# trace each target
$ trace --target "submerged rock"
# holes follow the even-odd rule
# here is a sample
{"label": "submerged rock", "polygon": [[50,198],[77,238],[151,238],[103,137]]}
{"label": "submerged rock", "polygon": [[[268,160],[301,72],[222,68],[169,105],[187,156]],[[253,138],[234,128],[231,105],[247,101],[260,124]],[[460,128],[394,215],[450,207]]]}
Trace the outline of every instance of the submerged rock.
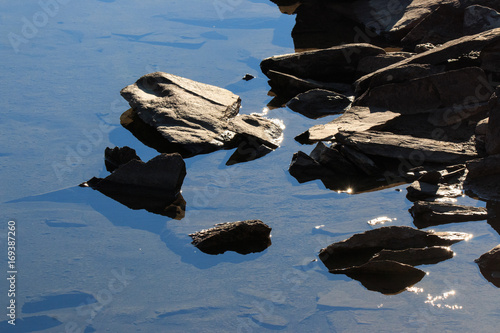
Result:
{"label": "submerged rock", "polygon": [[374,255],[371,261],[385,260],[389,260],[412,266],[433,264],[453,258],[454,252],[449,247],[437,246],[430,246],[432,247],[418,248],[412,248],[401,250],[383,250]]}
{"label": "submerged rock", "polygon": [[400,226],[392,226],[390,227],[383,227],[354,235],[348,239],[330,245],[320,251],[319,256],[322,261],[328,269],[336,269],[362,265],[367,262],[377,253],[385,249],[392,250],[402,250],[412,248],[423,248],[435,246],[449,246],[459,241],[467,239],[471,235],[458,233],[438,233],[427,231],[423,231],[408,227]]}
{"label": "submerged rock", "polygon": [[221,149],[229,149],[237,147],[240,143],[252,139],[272,149],[277,148],[282,138],[282,126],[277,122],[258,115],[238,115],[240,104],[240,98],[227,90],[166,73],[156,72],[142,77],[136,83],[126,87],[121,92],[122,96],[128,101],[132,109],[123,114],[121,118],[122,125],[129,130],[144,143],[164,153],[178,152],[184,157],[189,157],[210,152]]}
{"label": "submerged rock", "polygon": [[414,219],[414,224],[419,229],[443,224],[473,221],[486,220],[488,217],[488,212],[486,208],[482,207],[474,207],[459,205],[443,202],[432,202],[418,201],[408,210]]}
{"label": "submerged rock", "polygon": [[303,93],[299,94],[289,101],[287,105],[290,109],[312,119],[316,119],[330,115],[339,114],[343,113],[351,103],[348,97],[335,92],[321,89],[313,89]]}
{"label": "submerged rock", "polygon": [[500,289],[500,244],[494,248],[488,252],[482,255],[477,259],[475,261],[478,265],[482,274],[486,279]]}
{"label": "submerged rock", "polygon": [[119,166],[108,176],[104,179],[95,177],[81,185],[90,187],[123,204],[132,209],[146,209],[147,211],[177,219],[180,219],[184,217],[186,203],[180,193],[182,184],[186,173],[185,163],[179,154],[175,153],[173,154],[161,154],[147,162],[135,159],[132,159],[126,163]]}
{"label": "submerged rock", "polygon": [[419,282],[426,274],[425,272],[412,266],[394,261],[390,260],[374,260],[358,266],[340,269],[331,269],[329,273],[338,274],[344,274],[351,278],[359,281],[363,286],[369,290],[376,291],[389,295],[393,294],[397,294],[405,290],[409,287]]}
{"label": "submerged rock", "polygon": [[241,254],[246,254],[263,251],[271,245],[270,233],[272,229],[260,220],[250,220],[246,221],[232,222],[218,224],[213,228],[197,232],[189,235],[193,239],[192,244],[205,253],[214,255],[223,253],[227,251],[234,251]]}

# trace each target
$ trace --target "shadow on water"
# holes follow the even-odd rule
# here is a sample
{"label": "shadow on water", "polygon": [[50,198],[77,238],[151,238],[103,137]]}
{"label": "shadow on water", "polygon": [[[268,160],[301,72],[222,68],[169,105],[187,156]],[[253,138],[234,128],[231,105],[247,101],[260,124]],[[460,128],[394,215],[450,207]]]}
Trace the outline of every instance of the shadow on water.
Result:
{"label": "shadow on water", "polygon": [[58,309],[66,308],[77,307],[83,304],[88,304],[97,303],[97,301],[93,295],[81,292],[70,292],[72,293],[57,295],[52,295],[40,297],[32,301],[29,301],[24,304],[22,308],[22,313],[26,314],[30,314]]}
{"label": "shadow on water", "polygon": [[37,316],[21,318],[16,318],[15,324],[17,325],[13,326],[6,321],[0,322],[0,332],[13,332],[22,333],[44,331],[64,324],[55,318],[48,316],[42,315],[44,316]]}

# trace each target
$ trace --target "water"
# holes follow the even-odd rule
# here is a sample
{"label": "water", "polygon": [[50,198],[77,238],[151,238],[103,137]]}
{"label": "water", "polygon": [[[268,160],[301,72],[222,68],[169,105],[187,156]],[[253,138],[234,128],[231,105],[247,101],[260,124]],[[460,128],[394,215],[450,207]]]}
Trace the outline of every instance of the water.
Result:
{"label": "water", "polygon": [[[329,117],[313,121],[286,109],[269,110],[268,117],[282,119],[286,126],[282,148],[258,160],[226,167],[225,163],[232,151],[222,151],[185,160],[189,171],[182,188],[187,204],[187,217],[180,222],[142,211],[133,211],[93,190],[75,186],[95,176],[105,176],[103,152],[106,146],[131,146],[144,161],[157,155],[119,125],[119,115],[128,108],[118,91],[146,73],[159,70],[227,88],[241,96],[243,103],[242,113],[261,112],[269,101],[267,81],[258,68],[260,60],[271,55],[294,52],[290,33],[295,18],[281,15],[276,6],[266,0],[217,1],[102,1],[60,3],[44,20],[38,1],[2,2],[0,18],[2,29],[0,70],[4,79],[0,83],[2,105],[0,128],[2,143],[0,152],[1,188],[1,268],[7,276],[7,222],[15,219],[17,232],[16,327],[6,322],[9,286],[4,278],[0,284],[1,332],[272,332],[496,332],[498,289],[483,278],[473,260],[499,243],[499,235],[484,221],[440,226],[433,229],[473,233],[474,239],[451,246],[457,255],[451,260],[421,268],[429,274],[411,290],[391,297],[367,290],[357,282],[342,275],[331,275],[316,257],[319,250],[331,243],[372,228],[367,222],[383,215],[393,220],[384,225],[413,225],[403,187],[352,196],[329,191],[318,181],[300,184],[286,172],[293,153],[301,149],[309,153],[313,146],[301,146],[292,139],[312,125],[329,121]],[[273,245],[261,253],[244,256],[232,253],[216,256],[205,255],[191,245],[188,234],[220,222],[259,219],[271,226]],[[8,33],[24,38],[15,52]],[[458,204],[485,206],[469,198],[459,198]],[[36,31],[23,30],[23,25],[34,20]],[[250,82],[240,80],[246,72],[258,77]]]}

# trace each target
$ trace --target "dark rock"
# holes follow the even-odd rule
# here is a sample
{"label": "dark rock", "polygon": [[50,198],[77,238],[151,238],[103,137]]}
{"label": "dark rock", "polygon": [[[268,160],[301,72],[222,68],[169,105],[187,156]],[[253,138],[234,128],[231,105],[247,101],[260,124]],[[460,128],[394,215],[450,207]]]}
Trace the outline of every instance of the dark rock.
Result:
{"label": "dark rock", "polygon": [[408,210],[414,219],[414,224],[419,229],[443,224],[473,221],[486,220],[488,217],[487,209],[483,207],[472,207],[443,202],[432,202],[418,201]]}
{"label": "dark rock", "polygon": [[146,144],[162,152],[179,152],[184,158],[221,149],[235,148],[243,141],[247,141],[251,138],[273,149],[278,147],[282,132],[281,126],[273,121],[257,115],[238,115],[240,104],[239,97],[224,89],[165,73],[158,72],[142,76],[136,83],[125,88],[121,92],[122,96],[127,100],[132,108],[121,117],[122,125],[128,129]]}
{"label": "dark rock", "polygon": [[401,41],[408,49],[413,50],[417,44],[431,43],[434,44],[441,44],[454,39],[458,38],[462,36],[464,17],[464,12],[462,8],[460,8],[460,2],[457,0],[442,4],[438,8],[428,15],[415,26]]}
{"label": "dark rock", "polygon": [[123,148],[118,147],[112,148],[114,149],[108,148],[105,149],[105,167],[108,172],[112,172],[119,167],[124,164],[132,160],[142,160],[137,155],[135,150],[127,146],[121,147]]}
{"label": "dark rock", "polygon": [[461,0],[462,4],[464,8],[469,6],[478,5],[491,8],[496,10],[500,12],[500,2],[497,1],[499,0]]}
{"label": "dark rock", "polygon": [[478,156],[475,146],[471,142],[453,143],[431,139],[421,138],[417,138],[407,135],[393,134],[389,132],[385,132],[369,130],[362,132],[349,132],[345,131],[339,132],[335,135],[337,141],[348,146],[355,147],[366,154],[406,160],[421,160],[428,163],[433,162],[447,164],[451,164],[462,163]]}
{"label": "dark rock", "polygon": [[359,175],[359,169],[350,161],[335,147],[327,147],[321,142],[319,142],[309,156],[323,166],[327,168],[337,174],[342,174],[354,176],[355,175]]}
{"label": "dark rock", "polygon": [[363,131],[377,128],[380,126],[384,125],[389,121],[399,116],[399,114],[397,113],[378,108],[360,107],[352,107],[339,117],[324,125],[317,125],[312,127],[307,131],[294,138],[299,142],[305,144],[311,144],[320,141],[334,141],[336,135],[340,130],[345,131]]}
{"label": "dark rock", "polygon": [[278,107],[285,105],[289,100],[302,93],[315,89],[327,90],[329,91],[336,92],[351,93],[351,89],[350,85],[335,83],[329,83],[306,79],[302,79],[292,75],[270,70],[266,75],[271,79],[268,81],[271,88],[271,93],[278,97],[279,103],[273,102],[273,104],[277,104]]}
{"label": "dark rock", "polygon": [[360,169],[367,175],[371,176],[378,175],[382,174],[382,169],[369,157],[361,152],[347,146],[343,145],[340,149],[341,153],[345,156],[356,166]]}
{"label": "dark rock", "polygon": [[485,158],[472,160],[467,163],[468,173],[464,183],[464,188],[467,194],[477,197],[483,200],[494,201],[500,201],[500,154],[492,155]]}
{"label": "dark rock", "polygon": [[90,187],[123,204],[132,209],[146,209],[147,211],[177,219],[183,218],[186,204],[180,193],[181,188],[186,172],[185,164],[182,158],[178,153],[172,154],[162,154],[152,159],[146,163],[140,160],[133,159],[117,168],[107,177],[103,179],[94,177],[86,183]]}
{"label": "dark rock", "polygon": [[383,250],[374,255],[371,261],[385,260],[389,260],[412,266],[435,264],[439,262],[453,258],[454,252],[449,247],[435,246],[420,248],[412,248],[401,250]]}
{"label": "dark rock", "polygon": [[412,248],[422,248],[434,246],[449,246],[461,240],[468,239],[471,235],[460,233],[436,233],[423,231],[408,227],[400,226],[391,226],[370,230],[363,233],[357,234],[343,241],[332,244],[320,251],[319,256],[322,261],[329,270],[352,267],[361,265],[367,262],[377,253],[385,249],[394,250],[402,250]]}
{"label": "dark rock", "polygon": [[492,8],[486,7],[479,5],[472,5],[465,9],[463,25],[463,30],[464,34],[469,35],[476,34],[488,30],[500,27],[500,13]]}
{"label": "dark rock", "polygon": [[495,175],[500,174],[500,155],[492,155],[484,158],[471,160],[466,163],[467,169],[468,169],[467,180],[472,180]]}
{"label": "dark rock", "polygon": [[440,170],[430,170],[418,178],[419,182],[437,185],[440,183],[450,182],[453,183],[457,183],[461,182],[466,170],[465,164],[458,164],[460,165],[449,166],[444,169]]}
{"label": "dark rock", "polygon": [[397,294],[405,290],[409,287],[419,282],[426,274],[425,272],[412,266],[389,260],[373,260],[361,265],[342,269],[332,269],[329,273],[338,274],[344,274],[351,278],[359,281],[363,286],[369,290],[380,292],[388,295]]}
{"label": "dark rock", "polygon": [[[407,82],[412,79],[424,78],[438,73],[442,73],[446,69],[444,65],[435,66],[427,64],[409,64],[396,67],[392,68],[385,71],[376,71],[376,73],[370,82],[370,87],[373,88],[384,85],[394,83],[403,83]],[[389,66],[385,68],[393,67]]]}
{"label": "dark rock", "polygon": [[488,252],[482,255],[477,259],[475,261],[478,265],[483,276],[490,282],[497,287],[500,288],[500,244]]}
{"label": "dark rock", "polygon": [[385,53],[384,49],[368,44],[347,44],[326,49],[271,57],[263,60],[260,65],[263,73],[267,75],[270,70],[292,75],[304,79],[310,79],[328,82],[352,83],[355,79],[356,69],[361,58]]}
{"label": "dark rock", "polygon": [[241,142],[235,151],[230,157],[226,163],[226,165],[233,165],[239,163],[251,161],[257,159],[266,155],[275,150],[261,143],[256,140],[249,138],[249,140]]}
{"label": "dark rock", "polygon": [[488,217],[487,222],[499,235],[500,233],[500,202],[491,201],[487,201],[486,204],[486,208],[488,212]]}
{"label": "dark rock", "polygon": [[218,224],[213,228],[200,231],[189,235],[193,239],[192,244],[205,253],[213,255],[221,254],[227,251],[234,251],[241,254],[247,254],[257,252],[261,252],[268,248],[271,244],[270,233],[272,229],[260,220],[250,220],[246,221],[232,222]]}
{"label": "dark rock", "polygon": [[248,74],[245,74],[243,78],[242,79],[242,80],[249,81],[255,78],[256,77],[252,75],[247,73]]}
{"label": "dark rock", "polygon": [[391,65],[403,60],[411,57],[415,55],[415,53],[403,52],[392,52],[390,53],[377,55],[375,56],[368,56],[361,59],[358,64],[357,71],[357,76],[360,77],[373,72]]}
{"label": "dark rock", "polygon": [[486,71],[494,73],[497,84],[498,84],[498,78],[500,71],[500,40],[490,44],[483,48],[480,53],[481,68]]}
{"label": "dark rock", "polygon": [[[484,93],[478,94],[478,89],[488,82],[485,74],[483,70],[476,67],[472,67],[428,76],[423,78],[412,79],[406,82],[387,84],[370,89],[368,93],[357,100],[354,105],[379,107],[403,114],[410,114],[426,112],[433,112],[440,109],[452,108],[457,105],[463,105],[468,106],[471,97],[478,102],[487,102],[491,95],[491,87],[485,87]],[[456,91],[460,91],[462,98],[457,98]]]}
{"label": "dark rock", "polygon": [[500,99],[497,97],[500,96],[500,86],[494,94],[491,99],[489,117],[487,130],[485,140],[486,138],[486,152],[490,155],[500,154]]}
{"label": "dark rock", "polygon": [[339,114],[343,113],[348,108],[351,103],[349,98],[341,94],[331,91],[320,89],[313,89],[303,93],[299,94],[288,102],[287,105],[290,109],[312,119],[315,119],[330,115]]}
{"label": "dark rock", "polygon": [[293,155],[291,163],[289,167],[289,173],[300,183],[302,183],[317,179],[320,179],[324,177],[334,177],[335,173],[331,170],[322,165],[317,161],[305,153],[300,151]]}
{"label": "dark rock", "polygon": [[413,202],[426,199],[433,198],[439,198],[443,197],[450,198],[457,197],[462,195],[462,184],[452,184],[448,185],[442,184],[431,184],[418,181],[414,181],[411,185],[407,187],[407,199]]}

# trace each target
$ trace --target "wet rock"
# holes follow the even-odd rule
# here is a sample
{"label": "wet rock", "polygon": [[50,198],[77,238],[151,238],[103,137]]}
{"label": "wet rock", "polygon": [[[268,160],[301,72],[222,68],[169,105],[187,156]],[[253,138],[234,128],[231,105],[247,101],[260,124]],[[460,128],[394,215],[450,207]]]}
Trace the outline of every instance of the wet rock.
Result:
{"label": "wet rock", "polygon": [[405,52],[392,52],[390,53],[377,55],[375,56],[368,56],[361,59],[358,64],[357,71],[357,76],[361,77],[362,76],[368,74],[396,63],[405,59],[407,59],[415,55],[415,53]]}
{"label": "wet rock", "polygon": [[182,158],[178,153],[172,154],[162,154],[146,162],[137,159],[133,159],[115,169],[110,175],[105,178],[93,178],[84,184],[123,204],[132,209],[145,209],[148,211],[173,218],[180,219],[184,217],[186,203],[180,193],[181,188],[186,172],[185,164]]}
{"label": "wet rock", "polygon": [[413,266],[434,264],[453,258],[454,252],[449,247],[435,246],[423,248],[412,248],[401,250],[383,250],[374,255],[371,261],[388,260],[395,261],[404,264]]}
{"label": "wet rock", "polygon": [[331,82],[350,83],[354,82],[357,67],[359,60],[367,56],[371,56],[385,53],[384,49],[368,44],[347,44],[326,49],[292,54],[282,55],[264,59],[261,63],[261,69],[263,73],[267,75],[270,70],[292,75],[300,78],[317,80],[327,82]]}
{"label": "wet rock", "polygon": [[303,93],[299,94],[288,102],[287,105],[290,109],[312,119],[315,119],[330,115],[339,114],[343,113],[348,108],[352,101],[347,97],[341,94],[331,91],[320,89],[313,89]]}
{"label": "wet rock", "polygon": [[369,107],[352,107],[340,116],[332,121],[324,125],[317,125],[310,128],[310,129],[296,137],[295,140],[301,143],[306,144],[315,143],[319,141],[334,141],[336,135],[340,130],[345,131],[359,131],[359,132],[371,129],[375,129],[380,126],[384,125],[389,121],[399,116],[399,114],[379,108]]}
{"label": "wet rock", "polygon": [[468,35],[475,34],[488,30],[500,27],[500,13],[492,8],[486,7],[479,5],[473,5],[466,8],[464,14],[463,26],[463,30],[464,34]]}
{"label": "wet rock", "polygon": [[488,252],[482,255],[477,259],[475,261],[478,265],[482,274],[486,279],[500,289],[500,244],[494,248]]}
{"label": "wet rock", "polygon": [[123,115],[121,119],[123,126],[130,130],[143,142],[161,152],[179,152],[184,158],[217,150],[234,148],[242,142],[247,141],[251,138],[273,149],[277,148],[281,139],[282,129],[280,125],[273,121],[257,115],[238,115],[240,104],[240,98],[227,90],[166,73],[156,72],[142,77],[135,84],[128,86],[121,91],[122,96],[127,100],[132,108]]}
{"label": "wet rock", "polygon": [[291,163],[289,169],[289,173],[300,183],[311,181],[317,179],[332,177],[336,176],[334,172],[328,168],[324,166],[314,159],[305,153],[300,151],[293,155]]}
{"label": "wet rock", "polygon": [[328,147],[321,142],[319,142],[309,156],[323,166],[334,172],[338,174],[354,175],[358,175],[360,170],[348,159],[334,146]]}
{"label": "wet rock", "polygon": [[435,44],[441,44],[454,39],[458,38],[462,36],[464,17],[464,12],[462,8],[460,8],[460,2],[456,0],[441,5],[417,24],[401,41],[407,48],[412,50],[418,44],[430,43]]}
{"label": "wet rock", "polygon": [[[357,100],[354,105],[379,107],[403,114],[410,114],[426,112],[433,112],[440,109],[451,108],[457,105],[462,105],[466,106],[469,104],[465,98],[475,97],[480,102],[487,102],[491,95],[491,89],[485,89],[485,94],[477,94],[478,87],[482,86],[488,82],[485,74],[483,70],[477,67],[473,67],[431,75],[423,78],[411,79],[405,82],[399,83],[392,83],[380,86],[370,89],[368,93]],[[456,91],[460,91],[462,98],[457,98]]]}
{"label": "wet rock", "polygon": [[426,64],[430,66],[443,65],[447,63],[449,59],[457,59],[463,55],[472,51],[480,51],[490,45],[493,45],[500,42],[500,28],[497,28],[474,35],[466,36],[447,42],[441,46],[407,59],[395,64],[366,75],[355,82],[357,95],[362,95],[370,86],[374,87],[371,82],[374,77],[383,76],[386,71],[392,71],[396,68],[416,64]]}
{"label": "wet rock", "polygon": [[251,161],[257,159],[266,155],[275,150],[261,143],[256,140],[249,138],[249,140],[241,142],[235,151],[230,157],[226,163],[226,165],[233,165],[239,163]]}
{"label": "wet rock", "polygon": [[449,198],[457,197],[462,195],[462,184],[431,184],[419,181],[414,181],[411,185],[407,187],[407,199],[413,202],[432,198],[440,198],[444,197]]}
{"label": "wet rock", "polygon": [[256,77],[248,73],[244,75],[242,79],[242,80],[249,81],[255,78]]}
{"label": "wet rock", "polygon": [[366,154],[387,157],[396,159],[415,160],[415,159],[422,160],[428,163],[433,162],[447,164],[451,164],[462,163],[478,156],[475,146],[469,142],[448,142],[431,139],[421,138],[417,138],[407,135],[393,134],[389,132],[385,132],[369,130],[362,132],[349,132],[345,131],[339,132],[335,135],[336,140],[340,143],[350,146],[355,147]]}
{"label": "wet rock", "polygon": [[299,78],[292,75],[270,70],[266,73],[270,79],[268,82],[271,88],[271,93],[277,97],[279,103],[273,102],[276,106],[280,107],[284,105],[293,98],[298,95],[314,89],[329,90],[327,91],[337,92],[350,93],[351,89],[350,85],[335,83],[331,83]]}
{"label": "wet rock", "polygon": [[361,265],[367,262],[377,253],[385,249],[392,250],[402,250],[412,248],[423,248],[435,246],[448,246],[471,236],[466,234],[427,232],[408,227],[400,226],[392,226],[390,227],[383,227],[354,235],[348,239],[330,245],[320,251],[319,256],[322,261],[329,270],[338,269]]}
{"label": "wet rock", "polygon": [[359,281],[363,286],[369,290],[380,292],[388,295],[397,294],[403,291],[407,288],[419,282],[426,274],[425,272],[412,266],[389,260],[377,260],[375,261],[370,261],[362,265],[358,266],[341,269],[332,269],[329,273],[338,274],[344,274],[351,278]]}
{"label": "wet rock", "polygon": [[485,220],[488,218],[488,212],[486,208],[482,207],[472,207],[443,202],[432,202],[418,201],[408,210],[414,219],[415,226],[420,229],[423,228],[450,223],[457,223],[461,222]]}
{"label": "wet rock", "polygon": [[241,254],[246,254],[263,251],[271,245],[270,233],[272,229],[260,220],[250,220],[246,221],[232,222],[218,224],[213,228],[197,232],[189,235],[193,239],[192,244],[205,253],[214,255],[223,253],[227,251],[234,251]]}
{"label": "wet rock", "polygon": [[500,96],[500,86],[494,94],[491,99],[489,117],[488,123],[485,140],[486,142],[486,150],[489,155],[494,155],[500,153],[500,99],[497,97]]}
{"label": "wet rock", "polygon": [[132,160],[141,160],[139,156],[137,156],[136,151],[128,146],[121,147],[110,148],[109,147],[105,149],[105,166],[107,171],[112,172],[119,167],[124,164]]}
{"label": "wet rock", "polygon": [[341,153],[345,156],[356,166],[360,169],[367,175],[377,175],[382,174],[382,170],[371,158],[359,151],[344,145],[340,149]]}

